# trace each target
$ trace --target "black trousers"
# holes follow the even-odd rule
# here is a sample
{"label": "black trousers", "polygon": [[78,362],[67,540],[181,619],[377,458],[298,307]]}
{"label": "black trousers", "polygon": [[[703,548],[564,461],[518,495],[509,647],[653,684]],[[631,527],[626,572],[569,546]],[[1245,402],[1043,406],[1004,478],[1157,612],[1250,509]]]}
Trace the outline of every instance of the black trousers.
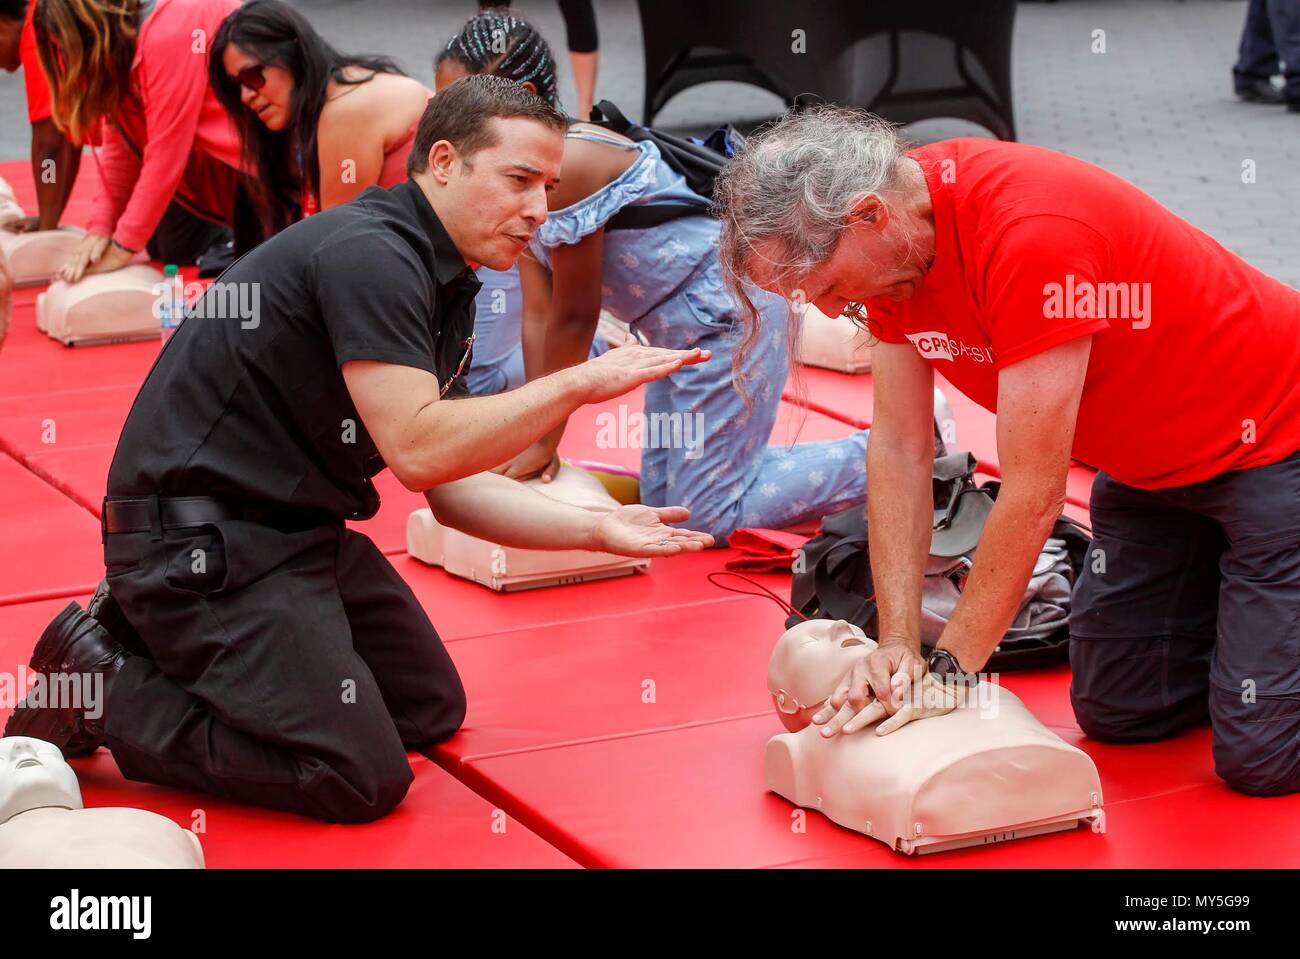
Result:
{"label": "black trousers", "polygon": [[1112,741],[1152,740],[1170,736],[1208,719],[1212,723],[1215,770],[1230,786],[1251,794],[1274,795],[1300,791],[1300,455],[1276,464],[1222,474],[1205,482],[1156,491],[1136,490],[1101,472],[1095,480],[1090,503],[1094,542],[1074,595],[1071,623],[1072,704],[1081,729],[1093,738]]}
{"label": "black trousers", "polygon": [[460,679],[434,628],[408,586],[368,538],[339,524],[288,532],[245,520],[226,520],[195,528],[109,535],[105,547],[107,576],[112,592],[152,656],[132,656],[109,688],[103,724],[106,743],[127,779],[201,791],[336,822],[363,822],[383,816],[402,800],[413,778],[405,750],[427,746],[450,736],[463,722],[466,701]]}

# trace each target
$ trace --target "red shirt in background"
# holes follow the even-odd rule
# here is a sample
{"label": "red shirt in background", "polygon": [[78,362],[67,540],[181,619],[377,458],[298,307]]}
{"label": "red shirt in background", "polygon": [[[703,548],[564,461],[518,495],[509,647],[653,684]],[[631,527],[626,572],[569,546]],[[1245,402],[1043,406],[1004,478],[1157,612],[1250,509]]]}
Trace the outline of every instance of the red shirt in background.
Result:
{"label": "red shirt in background", "polygon": [[223,19],[241,4],[238,0],[159,0],[141,24],[131,76],[139,103],[123,102],[119,124],[106,127],[100,164],[104,190],[96,200],[87,231],[107,235],[129,250],[144,248],[174,197],[192,212],[216,222],[229,222],[240,157],[239,139],[232,122],[209,87],[207,50]]}
{"label": "red shirt in background", "polygon": [[[20,59],[23,72],[29,119],[33,125],[52,116],[52,94],[40,62],[33,20],[37,0],[29,0],[26,17],[20,36]],[[87,138],[88,145],[98,146],[102,139],[100,130],[96,128]]]}
{"label": "red shirt in background", "polygon": [[932,267],[910,300],[869,300],[866,306],[873,332],[885,342],[910,343],[963,394],[996,412],[999,369],[1073,339],[1092,334],[1093,344],[1077,421],[1074,456],[1127,484],[1153,490],[1203,481],[1223,472],[1277,463],[1300,449],[1300,292],[1262,273],[1122,179],[1076,158],[1030,145],[960,138],[911,151],[925,171],[934,209],[936,249]]}

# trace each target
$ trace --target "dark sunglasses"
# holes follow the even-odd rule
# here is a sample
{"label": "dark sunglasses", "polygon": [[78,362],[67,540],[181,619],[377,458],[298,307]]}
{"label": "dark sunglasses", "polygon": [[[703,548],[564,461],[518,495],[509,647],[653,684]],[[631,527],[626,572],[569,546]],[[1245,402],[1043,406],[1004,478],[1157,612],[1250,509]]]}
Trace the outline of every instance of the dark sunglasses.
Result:
{"label": "dark sunglasses", "polygon": [[234,77],[239,84],[253,92],[257,92],[265,86],[267,80],[264,74],[264,64],[253,64],[240,70]]}

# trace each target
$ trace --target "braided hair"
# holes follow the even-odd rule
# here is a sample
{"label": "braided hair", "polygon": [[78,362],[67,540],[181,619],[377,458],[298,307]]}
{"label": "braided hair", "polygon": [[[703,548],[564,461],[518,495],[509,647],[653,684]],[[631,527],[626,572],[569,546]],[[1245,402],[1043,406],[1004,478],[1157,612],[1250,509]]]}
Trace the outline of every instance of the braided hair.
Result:
{"label": "braided hair", "polygon": [[491,74],[520,83],[530,81],[536,86],[539,97],[554,106],[559,106],[555,62],[548,44],[530,23],[502,8],[494,7],[484,10],[466,22],[461,31],[451,39],[435,60],[435,67],[449,60],[459,64],[472,74]]}

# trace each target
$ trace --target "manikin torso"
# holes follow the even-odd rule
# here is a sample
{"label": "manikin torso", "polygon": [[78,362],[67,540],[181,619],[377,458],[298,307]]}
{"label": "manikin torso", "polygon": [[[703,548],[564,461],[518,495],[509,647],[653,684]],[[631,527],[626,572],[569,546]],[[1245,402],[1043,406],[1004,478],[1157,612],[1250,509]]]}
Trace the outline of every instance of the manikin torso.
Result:
{"label": "manikin torso", "polygon": [[814,620],[794,626],[780,638],[769,665],[769,689],[788,733],[773,737],[766,749],[767,786],[799,806],[821,810],[830,820],[909,852],[975,835],[1003,839],[1049,830],[1045,824],[1076,825],[1079,818],[1100,824],[1101,789],[1092,759],[1051,732],[1008,689],[982,682],[965,704],[946,714],[916,720],[887,735],[877,735],[874,727],[827,739],[810,720],[847,671],[876,647],[858,628],[842,621]]}
{"label": "manikin torso", "polygon": [[203,851],[197,835],[162,816],[141,809],[112,807],[84,809],[75,773],[53,744],[25,737],[0,738],[0,868],[204,868]]}
{"label": "manikin torso", "polygon": [[73,285],[57,279],[37,299],[37,327],[62,342],[90,342],[129,339],[157,338],[160,328],[160,306],[163,297],[171,292],[165,284],[163,274],[150,265],[137,263],[108,273],[87,275]]}
{"label": "manikin torso", "polygon": [[49,281],[76,251],[85,232],[77,227],[61,227],[57,229],[17,234],[0,230],[0,247],[8,257],[16,286],[41,284]]}

